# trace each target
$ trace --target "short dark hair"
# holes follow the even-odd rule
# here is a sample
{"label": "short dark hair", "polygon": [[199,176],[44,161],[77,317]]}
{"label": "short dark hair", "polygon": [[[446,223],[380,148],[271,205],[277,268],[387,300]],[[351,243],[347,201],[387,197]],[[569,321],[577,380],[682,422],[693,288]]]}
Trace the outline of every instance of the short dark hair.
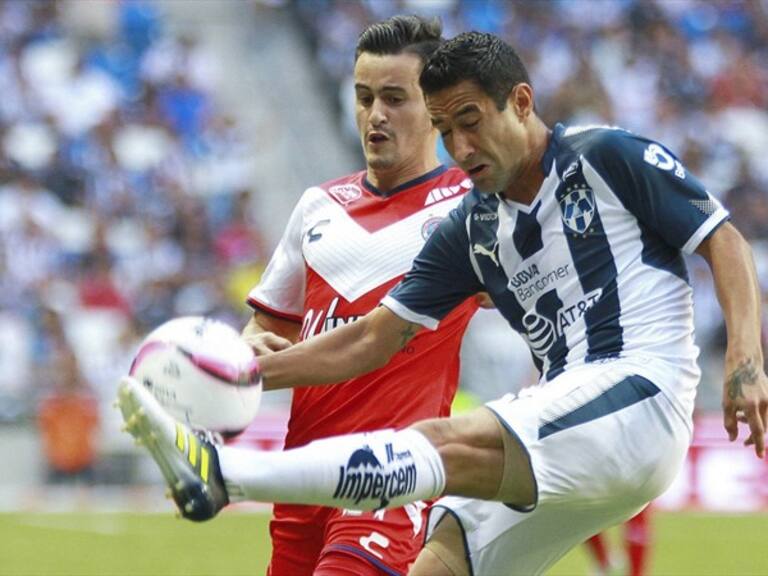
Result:
{"label": "short dark hair", "polygon": [[403,53],[416,54],[425,63],[430,55],[442,42],[442,24],[439,18],[428,19],[414,15],[396,15],[386,20],[372,24],[360,34],[355,53],[355,62],[363,52],[379,55],[395,55]]}
{"label": "short dark hair", "polygon": [[515,50],[495,35],[473,31],[461,34],[443,43],[429,58],[420,75],[420,86],[425,94],[434,93],[467,80],[475,83],[489,96],[493,99],[499,110],[505,109],[508,97],[513,88],[520,83],[530,84],[528,72]]}

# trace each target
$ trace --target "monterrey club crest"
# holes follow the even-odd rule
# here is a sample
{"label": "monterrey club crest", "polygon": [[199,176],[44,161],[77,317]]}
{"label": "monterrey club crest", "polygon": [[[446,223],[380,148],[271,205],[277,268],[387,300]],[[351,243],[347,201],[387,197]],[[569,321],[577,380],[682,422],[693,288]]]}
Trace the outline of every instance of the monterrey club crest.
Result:
{"label": "monterrey club crest", "polygon": [[560,201],[563,221],[568,228],[580,234],[584,234],[589,228],[595,213],[595,202],[593,190],[583,184],[577,184],[566,189],[566,194]]}

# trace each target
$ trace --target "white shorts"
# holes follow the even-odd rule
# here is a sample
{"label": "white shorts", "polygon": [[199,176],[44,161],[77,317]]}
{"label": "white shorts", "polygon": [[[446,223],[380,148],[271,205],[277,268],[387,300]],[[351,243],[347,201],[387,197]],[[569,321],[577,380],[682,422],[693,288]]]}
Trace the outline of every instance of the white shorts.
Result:
{"label": "white shorts", "polygon": [[592,535],[633,516],[668,487],[681,466],[690,441],[690,432],[685,418],[656,385],[636,373],[636,364],[627,360],[617,360],[609,363],[586,365],[564,373],[546,385],[523,390],[517,397],[509,395],[487,404],[505,427],[518,437],[528,450],[538,489],[538,504],[531,512],[517,511],[502,503],[455,497],[442,497],[430,512],[427,539],[447,512],[457,518],[464,534],[471,574],[479,576],[520,574],[526,576],[542,573],[572,548]]}

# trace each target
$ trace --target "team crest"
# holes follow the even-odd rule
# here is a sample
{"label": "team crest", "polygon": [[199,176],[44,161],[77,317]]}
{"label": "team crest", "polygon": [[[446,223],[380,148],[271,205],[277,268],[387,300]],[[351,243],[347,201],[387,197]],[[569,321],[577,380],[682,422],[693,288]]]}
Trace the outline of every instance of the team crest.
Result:
{"label": "team crest", "polygon": [[431,217],[425,221],[421,228],[421,234],[425,242],[432,234],[437,228],[444,218],[441,217]]}
{"label": "team crest", "polygon": [[562,218],[565,225],[576,233],[583,234],[588,230],[595,213],[595,203],[593,191],[582,184],[566,188],[566,194],[560,201],[560,205],[562,213]]}
{"label": "team crest", "polygon": [[343,185],[338,185],[330,187],[328,191],[339,203],[345,206],[358,199],[362,196],[362,192],[359,186],[352,184],[345,184]]}

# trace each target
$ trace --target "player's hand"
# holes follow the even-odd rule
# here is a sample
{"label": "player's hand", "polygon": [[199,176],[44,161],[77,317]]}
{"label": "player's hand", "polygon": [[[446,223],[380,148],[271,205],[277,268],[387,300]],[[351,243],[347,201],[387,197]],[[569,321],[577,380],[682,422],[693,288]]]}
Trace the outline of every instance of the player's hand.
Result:
{"label": "player's hand", "polygon": [[242,337],[251,347],[257,356],[261,356],[287,349],[293,345],[291,341],[287,339],[270,332],[261,332],[261,333],[245,335]]}
{"label": "player's hand", "polygon": [[490,296],[487,292],[480,292],[475,295],[475,299],[479,307],[486,309],[495,309],[496,307]]}
{"label": "player's hand", "polygon": [[763,370],[762,364],[758,364],[754,359],[742,357],[737,361],[726,358],[725,382],[723,396],[724,426],[731,441],[737,440],[738,432],[738,422],[749,425],[750,434],[743,444],[747,446],[753,445],[757,456],[761,458],[765,457],[765,434],[768,427],[768,378]]}

